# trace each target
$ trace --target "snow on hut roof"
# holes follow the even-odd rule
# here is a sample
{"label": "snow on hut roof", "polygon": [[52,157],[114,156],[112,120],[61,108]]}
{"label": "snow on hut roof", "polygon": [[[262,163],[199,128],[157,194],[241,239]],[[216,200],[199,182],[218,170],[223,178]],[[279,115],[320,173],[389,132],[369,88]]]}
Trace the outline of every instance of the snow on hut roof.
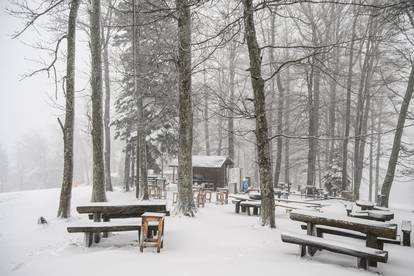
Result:
{"label": "snow on hut roof", "polygon": [[[232,160],[226,156],[211,156],[193,155],[192,158],[192,167],[214,168],[221,168],[226,161],[232,164],[234,164]],[[173,159],[169,166],[172,167],[178,167],[178,159]]]}

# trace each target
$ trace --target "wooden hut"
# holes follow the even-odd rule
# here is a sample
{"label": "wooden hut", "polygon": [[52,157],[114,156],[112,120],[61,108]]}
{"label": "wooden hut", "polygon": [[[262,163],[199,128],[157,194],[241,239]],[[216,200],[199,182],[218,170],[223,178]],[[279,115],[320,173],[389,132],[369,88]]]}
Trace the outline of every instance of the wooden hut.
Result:
{"label": "wooden hut", "polygon": [[[228,170],[234,163],[229,157],[225,156],[204,156],[198,155],[192,157],[193,177],[193,184],[201,184],[205,186],[213,189],[227,187],[228,185]],[[173,168],[173,182],[175,182],[177,178],[178,160],[174,159],[169,166]]]}

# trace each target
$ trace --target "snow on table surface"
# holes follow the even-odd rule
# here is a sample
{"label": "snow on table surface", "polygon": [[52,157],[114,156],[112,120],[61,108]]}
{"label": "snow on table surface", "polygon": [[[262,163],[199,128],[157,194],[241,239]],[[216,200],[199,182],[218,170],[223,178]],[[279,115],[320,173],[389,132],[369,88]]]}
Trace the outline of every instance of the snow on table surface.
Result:
{"label": "snow on table surface", "polygon": [[[84,247],[84,235],[80,233],[67,233],[66,227],[75,223],[89,222],[87,217],[77,214],[76,206],[83,202],[87,202],[91,195],[91,187],[75,187],[72,196],[72,219],[57,219],[56,214],[59,202],[60,189],[54,189],[0,194],[0,276],[44,276],[48,275],[71,276],[118,276],[142,275],[195,276],[230,275],[245,276],[269,274],[319,276],[327,275],[344,276],[373,276],[376,271],[383,275],[396,276],[412,275],[414,267],[414,248],[386,244],[384,249],[389,252],[389,262],[367,271],[357,269],[354,257],[323,251],[319,252],[313,257],[299,258],[297,247],[281,242],[280,232],[303,233],[299,222],[291,221],[283,208],[276,208],[276,230],[260,226],[260,217],[234,213],[234,204],[218,205],[214,203],[207,203],[205,208],[200,208],[194,218],[179,216],[165,217],[165,234],[164,247],[159,254],[152,248],[145,249],[143,254],[139,252],[136,232],[121,232],[113,233],[99,243],[89,248]],[[114,191],[106,194],[110,201],[135,201],[135,193]],[[346,214],[342,204],[334,200],[330,200],[331,205],[323,208],[325,212],[340,215]],[[402,220],[414,220],[414,212],[394,210],[395,220],[400,225]],[[365,241],[337,237],[339,241],[363,246]],[[37,225],[37,219],[43,215],[48,221],[47,225]],[[172,193],[168,197],[168,207],[171,207]]]}
{"label": "snow on table surface", "polygon": [[97,207],[107,207],[128,206],[142,206],[161,205],[165,205],[168,203],[164,200],[152,200],[146,201],[140,200],[138,201],[121,201],[101,202],[92,202],[86,203],[84,202],[80,204],[76,205],[76,207],[86,207],[90,206]]}

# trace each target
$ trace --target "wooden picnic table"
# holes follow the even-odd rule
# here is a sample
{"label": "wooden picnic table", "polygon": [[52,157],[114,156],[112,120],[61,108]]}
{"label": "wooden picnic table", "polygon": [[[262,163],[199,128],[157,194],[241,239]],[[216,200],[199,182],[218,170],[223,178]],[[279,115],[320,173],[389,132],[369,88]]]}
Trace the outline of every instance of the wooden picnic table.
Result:
{"label": "wooden picnic table", "polygon": [[394,219],[394,213],[390,211],[374,210],[364,210],[366,211],[354,212],[350,212],[349,216],[364,219],[375,220],[384,222],[387,221]]}
{"label": "wooden picnic table", "polygon": [[159,212],[168,213],[166,206],[167,206],[166,201],[140,201],[135,203],[123,203],[101,202],[91,203],[83,205],[77,206],[78,213],[83,214],[92,214],[95,221],[100,221],[101,219],[122,218],[141,217],[143,213],[148,212]]}
{"label": "wooden picnic table", "polygon": [[375,204],[373,202],[365,200],[357,200],[356,203],[357,206],[361,207],[361,210],[372,210]]}
{"label": "wooden picnic table", "polygon": [[[390,239],[396,239],[397,233],[397,224],[374,221],[350,217],[327,214],[307,211],[298,210],[290,213],[290,219],[303,222],[307,224],[307,234],[309,235],[316,236],[316,225],[322,225],[357,231],[366,234],[366,246],[372,248],[379,249],[380,245],[378,241],[379,237]],[[314,255],[314,249],[308,247],[309,254]],[[368,264],[371,266],[375,266],[378,264],[372,261]]]}

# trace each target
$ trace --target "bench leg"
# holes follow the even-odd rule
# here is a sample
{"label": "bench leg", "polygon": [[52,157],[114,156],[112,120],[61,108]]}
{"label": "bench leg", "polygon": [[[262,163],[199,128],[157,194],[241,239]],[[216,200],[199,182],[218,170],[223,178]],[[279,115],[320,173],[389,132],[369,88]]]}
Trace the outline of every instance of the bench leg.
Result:
{"label": "bench leg", "polygon": [[[109,232],[103,232],[102,237],[104,238],[108,238],[109,234]],[[109,222],[111,220],[108,218],[103,218],[104,223],[105,222]]]}
{"label": "bench leg", "polygon": [[367,268],[367,259],[358,257],[357,260],[357,267],[361,269],[361,268],[366,270]]}
{"label": "bench leg", "polygon": [[[99,232],[97,232],[93,234],[94,236],[94,241],[95,243],[99,243],[100,241],[101,235],[100,235],[101,233]],[[101,220],[101,214],[99,213],[95,213],[94,212],[93,217],[94,222],[100,222]]]}
{"label": "bench leg", "polygon": [[411,232],[405,231],[403,231],[403,246],[411,246],[410,235]]}
{"label": "bench leg", "polygon": [[240,202],[236,202],[235,205],[235,213],[238,213],[236,214],[240,213]]}
{"label": "bench leg", "polygon": [[85,246],[87,247],[91,247],[91,246],[93,242],[93,233],[89,232],[85,232],[84,234]]}
{"label": "bench leg", "polygon": [[247,215],[250,216],[251,216],[250,207],[246,206],[247,211]]}
{"label": "bench leg", "polygon": [[257,217],[258,213],[258,207],[253,207],[253,215],[256,215]]}
{"label": "bench leg", "polygon": [[[376,236],[371,235],[367,235],[366,240],[366,246],[372,248],[377,249],[379,248],[378,239]],[[373,267],[377,267],[377,262],[375,261],[369,260],[368,263],[369,266]]]}
{"label": "bench leg", "polygon": [[[311,223],[307,223],[307,234],[312,236],[316,236],[316,234],[315,225]],[[317,249],[313,247],[308,246],[308,254],[311,256],[313,256],[316,252]]]}
{"label": "bench leg", "polygon": [[306,246],[302,245],[299,245],[299,253],[301,257],[307,256],[306,255]]}
{"label": "bench leg", "polygon": [[246,207],[245,206],[241,206],[241,212],[244,213],[246,212]]}

